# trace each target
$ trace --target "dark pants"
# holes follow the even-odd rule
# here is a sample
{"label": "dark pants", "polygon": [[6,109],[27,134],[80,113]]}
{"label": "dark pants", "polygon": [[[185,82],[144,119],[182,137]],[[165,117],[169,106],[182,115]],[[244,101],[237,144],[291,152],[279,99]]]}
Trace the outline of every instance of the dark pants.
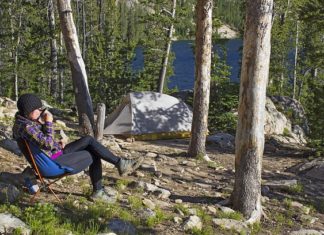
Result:
{"label": "dark pants", "polygon": [[92,158],[92,163],[89,168],[89,172],[91,180],[94,190],[98,190],[98,189],[102,188],[101,179],[102,181],[102,168],[101,159],[106,161],[115,165],[119,162],[120,158],[116,156],[92,137],[90,136],[86,136],[77,140],[66,145],[63,150],[63,154],[56,159],[55,160],[56,162],[65,166],[68,166],[76,170],[79,169],[84,169],[86,168],[85,164],[87,156]]}

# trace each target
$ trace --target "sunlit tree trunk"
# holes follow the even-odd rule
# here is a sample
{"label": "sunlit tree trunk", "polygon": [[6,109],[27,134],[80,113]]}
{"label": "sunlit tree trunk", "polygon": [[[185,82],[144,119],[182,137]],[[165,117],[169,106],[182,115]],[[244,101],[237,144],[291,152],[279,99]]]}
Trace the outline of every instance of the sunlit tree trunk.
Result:
{"label": "sunlit tree trunk", "polygon": [[81,55],[77,34],[75,26],[73,19],[71,7],[70,0],[57,0],[58,5],[58,9],[60,17],[61,28],[63,35],[68,56],[68,60],[70,64],[72,75],[73,84],[76,101],[78,112],[80,125],[83,125],[84,119],[82,116],[86,115],[90,121],[93,128],[94,126],[94,116],[92,102],[89,91],[88,87],[88,83],[87,76],[83,59]]}
{"label": "sunlit tree trunk", "polygon": [[235,158],[235,179],[234,190],[232,196],[233,208],[239,211],[247,218],[249,223],[253,223],[260,220],[262,211],[261,204],[261,177],[262,159],[264,147],[264,125],[266,92],[266,88],[269,72],[271,27],[273,4],[273,0],[247,0],[246,13],[242,64],[240,82],[240,92],[238,114],[238,123],[236,135]]}
{"label": "sunlit tree trunk", "polygon": [[[169,56],[171,48],[172,38],[174,26],[173,21],[172,23],[168,30],[168,40],[165,55],[163,59],[162,68],[160,73],[159,82],[159,93],[163,93],[164,83],[165,83],[165,79],[167,68]],[[172,14],[171,12],[172,21],[175,17],[176,9],[176,0],[173,0]]]}
{"label": "sunlit tree trunk", "polygon": [[195,66],[195,84],[194,91],[193,112],[193,116],[190,143],[188,153],[189,157],[198,157],[206,155],[205,142],[206,142],[207,128],[209,101],[210,83],[211,61],[212,37],[212,14],[213,0],[197,0],[196,11],[197,18],[196,29]]}
{"label": "sunlit tree trunk", "polygon": [[58,59],[57,44],[55,32],[55,20],[54,7],[53,0],[49,0],[48,3],[48,17],[50,33],[51,38],[50,41],[50,45],[51,53],[50,57],[51,63],[51,72],[52,72],[50,88],[50,94],[55,98],[59,97],[58,96],[58,85],[57,87],[58,79]]}
{"label": "sunlit tree trunk", "polygon": [[294,64],[294,68],[293,85],[293,97],[291,98],[295,99],[296,98],[296,94],[297,78],[297,67],[298,53],[298,49],[299,33],[299,23],[300,22],[296,21],[296,32],[295,45],[295,49]]}

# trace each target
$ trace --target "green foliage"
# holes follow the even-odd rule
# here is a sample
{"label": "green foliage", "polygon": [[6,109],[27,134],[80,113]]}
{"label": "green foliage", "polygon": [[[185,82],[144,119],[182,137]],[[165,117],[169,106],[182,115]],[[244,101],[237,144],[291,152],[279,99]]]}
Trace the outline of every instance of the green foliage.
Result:
{"label": "green foliage", "polygon": [[231,133],[235,133],[237,118],[234,113],[238,105],[239,85],[230,81],[230,67],[226,63],[227,54],[225,49],[222,46],[217,53],[214,53],[212,63],[211,79],[210,100],[208,122],[208,127],[210,132],[221,131]]}
{"label": "green foliage", "polygon": [[158,224],[163,222],[164,221],[171,218],[169,217],[171,216],[169,216],[164,212],[160,209],[158,208],[154,210],[155,212],[155,216],[149,217],[146,221],[147,226],[151,228]]}
{"label": "green foliage", "polygon": [[225,212],[218,210],[216,216],[218,218],[234,219],[235,220],[242,221],[244,217],[243,216],[241,213],[237,212]]}
{"label": "green foliage", "polygon": [[132,209],[137,210],[141,208],[143,208],[143,206],[142,199],[140,197],[134,196],[129,196],[128,199],[128,201]]}

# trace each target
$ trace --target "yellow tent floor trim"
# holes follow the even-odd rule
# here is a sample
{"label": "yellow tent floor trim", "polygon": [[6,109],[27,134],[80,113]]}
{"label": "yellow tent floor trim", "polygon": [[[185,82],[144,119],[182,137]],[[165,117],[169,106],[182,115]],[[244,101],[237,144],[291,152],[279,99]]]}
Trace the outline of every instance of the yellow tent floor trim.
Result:
{"label": "yellow tent floor trim", "polygon": [[185,138],[189,138],[190,136],[190,132],[164,132],[162,133],[150,133],[138,135],[132,135],[128,136],[131,137],[135,139],[136,140],[150,140],[167,139],[174,139]]}

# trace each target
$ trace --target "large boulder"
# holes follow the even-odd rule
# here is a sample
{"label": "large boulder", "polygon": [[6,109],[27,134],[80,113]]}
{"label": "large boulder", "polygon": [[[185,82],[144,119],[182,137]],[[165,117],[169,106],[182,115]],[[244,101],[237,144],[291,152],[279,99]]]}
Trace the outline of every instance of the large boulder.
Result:
{"label": "large boulder", "polygon": [[307,120],[305,111],[303,107],[299,101],[295,99],[289,97],[283,96],[271,96],[269,97],[279,110],[285,113],[288,118],[291,119],[293,124],[296,125],[296,124],[300,125],[304,132],[307,134],[309,133],[309,129],[308,122]]}
{"label": "large boulder", "polygon": [[16,201],[20,194],[20,191],[13,185],[0,182],[0,203],[11,203],[15,201]]}
{"label": "large boulder", "polygon": [[279,111],[272,101],[268,96],[266,100],[266,104],[265,123],[264,130],[266,136],[271,137],[272,141],[276,143],[304,145],[307,143],[305,135],[304,129],[297,125],[292,125],[291,120],[286,117],[283,113]]}
{"label": "large boulder", "polygon": [[23,235],[31,234],[31,232],[27,225],[24,222],[10,214],[6,213],[0,213],[0,234],[13,234],[15,230],[19,229],[20,231],[19,235],[20,234],[25,234]]}
{"label": "large boulder", "polygon": [[286,118],[284,114],[278,111],[271,99],[267,97],[266,102],[266,107],[265,105],[266,110],[265,121],[264,131],[266,135],[279,135],[284,134],[285,130],[290,131],[291,129],[291,125],[290,121]]}

